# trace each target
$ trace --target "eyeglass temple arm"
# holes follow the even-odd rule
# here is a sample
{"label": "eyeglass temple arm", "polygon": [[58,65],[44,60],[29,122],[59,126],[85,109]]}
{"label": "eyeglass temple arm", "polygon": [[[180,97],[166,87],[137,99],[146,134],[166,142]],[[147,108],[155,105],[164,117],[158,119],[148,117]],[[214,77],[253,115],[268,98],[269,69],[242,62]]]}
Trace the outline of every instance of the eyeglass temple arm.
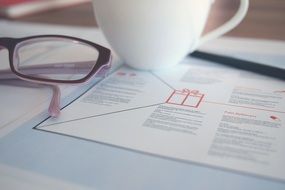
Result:
{"label": "eyeglass temple arm", "polygon": [[50,116],[53,117],[58,117],[60,114],[60,98],[61,94],[60,89],[57,85],[49,85],[52,89],[53,90],[53,94],[48,110]]}
{"label": "eyeglass temple arm", "polygon": [[[46,84],[51,87],[52,87],[53,93],[53,94],[48,110],[50,116],[53,117],[58,117],[60,114],[60,101],[61,93],[60,88],[56,85],[52,85]],[[102,69],[105,75],[106,69],[110,69],[110,64],[106,65],[105,65],[100,69],[99,73]]]}
{"label": "eyeglass temple arm", "polygon": [[[52,117],[58,117],[60,114],[60,102],[61,92],[59,87],[57,86],[59,85],[54,85],[46,84],[51,87],[53,91],[53,95],[48,109],[49,115]],[[110,64],[102,66],[99,72],[99,74],[102,69],[104,74],[105,74],[106,70],[110,68]]]}
{"label": "eyeglass temple arm", "polygon": [[[43,65],[29,66],[24,67],[20,69],[21,72],[26,74],[27,75],[49,74],[77,74],[86,73],[90,72],[90,68],[92,68],[94,64],[95,63],[91,61],[85,61],[87,62],[82,62],[62,63],[52,63]],[[0,79],[13,79],[17,78],[13,72],[9,69],[4,69],[6,70],[0,70]]]}

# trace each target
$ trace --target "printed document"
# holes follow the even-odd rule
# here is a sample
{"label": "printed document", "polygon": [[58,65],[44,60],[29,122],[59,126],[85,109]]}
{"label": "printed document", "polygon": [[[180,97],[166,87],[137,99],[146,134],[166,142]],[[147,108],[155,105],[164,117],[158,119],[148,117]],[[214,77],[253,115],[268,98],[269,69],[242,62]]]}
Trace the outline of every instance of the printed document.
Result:
{"label": "printed document", "polygon": [[123,65],[109,76],[73,103],[62,110],[60,118],[51,118],[38,125],[36,129],[59,134],[84,140],[97,142],[178,160],[266,177],[285,180],[285,170],[284,166],[285,154],[285,82],[249,72],[234,69],[192,58],[189,58],[175,68],[156,72],[147,72],[135,70]]}

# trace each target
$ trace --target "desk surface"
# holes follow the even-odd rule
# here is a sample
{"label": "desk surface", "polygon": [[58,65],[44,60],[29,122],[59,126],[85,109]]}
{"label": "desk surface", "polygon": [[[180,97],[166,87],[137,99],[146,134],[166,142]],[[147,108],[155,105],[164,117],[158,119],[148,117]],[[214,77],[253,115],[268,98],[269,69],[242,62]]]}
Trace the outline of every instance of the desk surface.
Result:
{"label": "desk surface", "polygon": [[[285,40],[285,0],[250,0],[250,4],[249,11],[246,17],[242,23],[237,27],[226,35],[231,36],[247,37],[258,38],[265,38],[270,39]],[[58,24],[82,26],[96,26],[96,23],[92,7],[91,2],[59,10],[56,10],[24,17],[16,20],[23,21],[36,22]],[[209,16],[209,20],[206,27],[205,31],[209,31],[218,26],[230,18],[235,12],[238,6],[239,0],[216,0],[216,1]]]}
{"label": "desk surface", "polygon": [[[203,167],[199,165],[191,165],[148,155],[114,148],[100,144],[95,144],[79,140],[75,142],[69,138],[64,138],[58,135],[48,135],[35,130],[30,131],[30,126],[20,128],[0,143],[0,152],[4,152],[0,158],[1,162],[9,164],[21,168],[28,169],[37,174],[41,174],[54,177],[58,180],[69,181],[90,187],[96,186],[100,189],[112,189],[111,186],[120,189],[159,189],[186,189],[230,189],[284,189],[284,183],[281,183],[238,173],[233,173],[209,167]],[[260,7],[255,7],[251,6],[249,13],[240,26],[227,35],[233,36],[254,37],[285,40],[284,11],[284,0],[271,0],[272,6],[267,9],[264,9],[267,0],[251,0],[252,3],[258,2]],[[82,5],[61,10],[48,12],[36,15],[24,17],[17,20],[24,21],[83,26],[96,26],[90,2]],[[221,23],[233,14],[235,10],[236,4],[226,3],[230,0],[216,0],[218,4],[216,4],[211,14],[206,30],[210,30],[215,26]],[[224,13],[219,10],[224,7],[228,7]],[[38,178],[29,180],[38,182]],[[87,152],[90,156],[86,158]]]}

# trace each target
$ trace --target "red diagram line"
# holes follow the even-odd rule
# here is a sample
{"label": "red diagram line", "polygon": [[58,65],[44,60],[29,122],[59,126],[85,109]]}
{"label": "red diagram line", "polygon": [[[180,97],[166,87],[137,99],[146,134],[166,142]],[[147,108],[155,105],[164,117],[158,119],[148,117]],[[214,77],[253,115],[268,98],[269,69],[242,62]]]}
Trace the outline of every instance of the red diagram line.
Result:
{"label": "red diagram line", "polygon": [[263,111],[267,111],[279,113],[283,113],[284,115],[285,111],[272,110],[268,109],[257,108],[244,106],[235,105],[223,103],[216,102],[206,101],[202,101],[205,103],[214,104],[228,106],[233,107],[237,107],[251,109],[259,110]]}
{"label": "red diagram line", "polygon": [[[200,98],[196,106],[189,106],[191,107],[198,108],[204,97],[204,95],[203,93],[201,97],[197,96],[193,96],[196,97]],[[182,103],[183,105],[185,101],[186,101],[189,96],[188,94],[183,101]]]}

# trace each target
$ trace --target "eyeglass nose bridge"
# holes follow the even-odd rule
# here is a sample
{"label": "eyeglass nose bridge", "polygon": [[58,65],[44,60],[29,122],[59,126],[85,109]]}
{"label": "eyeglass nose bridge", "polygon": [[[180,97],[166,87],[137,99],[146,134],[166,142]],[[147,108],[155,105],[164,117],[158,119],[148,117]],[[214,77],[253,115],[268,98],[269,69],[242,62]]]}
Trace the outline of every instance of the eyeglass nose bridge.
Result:
{"label": "eyeglass nose bridge", "polygon": [[5,49],[11,49],[11,46],[12,48],[15,44],[13,40],[13,38],[0,38],[0,50]]}
{"label": "eyeglass nose bridge", "polygon": [[[12,64],[11,61],[12,63],[14,49],[16,44],[16,42],[14,38],[10,38],[4,37],[6,38],[0,38],[0,51],[5,49],[8,50],[9,54],[9,57],[10,65]],[[12,68],[11,68],[12,70],[14,69]]]}
{"label": "eyeglass nose bridge", "polygon": [[1,41],[0,44],[0,51],[4,49],[9,49],[4,45],[2,45]]}
{"label": "eyeglass nose bridge", "polygon": [[14,71],[14,67],[12,66],[13,60],[13,54],[16,42],[15,44],[15,42],[14,38],[8,38],[4,37],[6,38],[0,38],[0,51],[5,50],[7,50],[9,55],[8,56],[10,67],[12,71]]}

